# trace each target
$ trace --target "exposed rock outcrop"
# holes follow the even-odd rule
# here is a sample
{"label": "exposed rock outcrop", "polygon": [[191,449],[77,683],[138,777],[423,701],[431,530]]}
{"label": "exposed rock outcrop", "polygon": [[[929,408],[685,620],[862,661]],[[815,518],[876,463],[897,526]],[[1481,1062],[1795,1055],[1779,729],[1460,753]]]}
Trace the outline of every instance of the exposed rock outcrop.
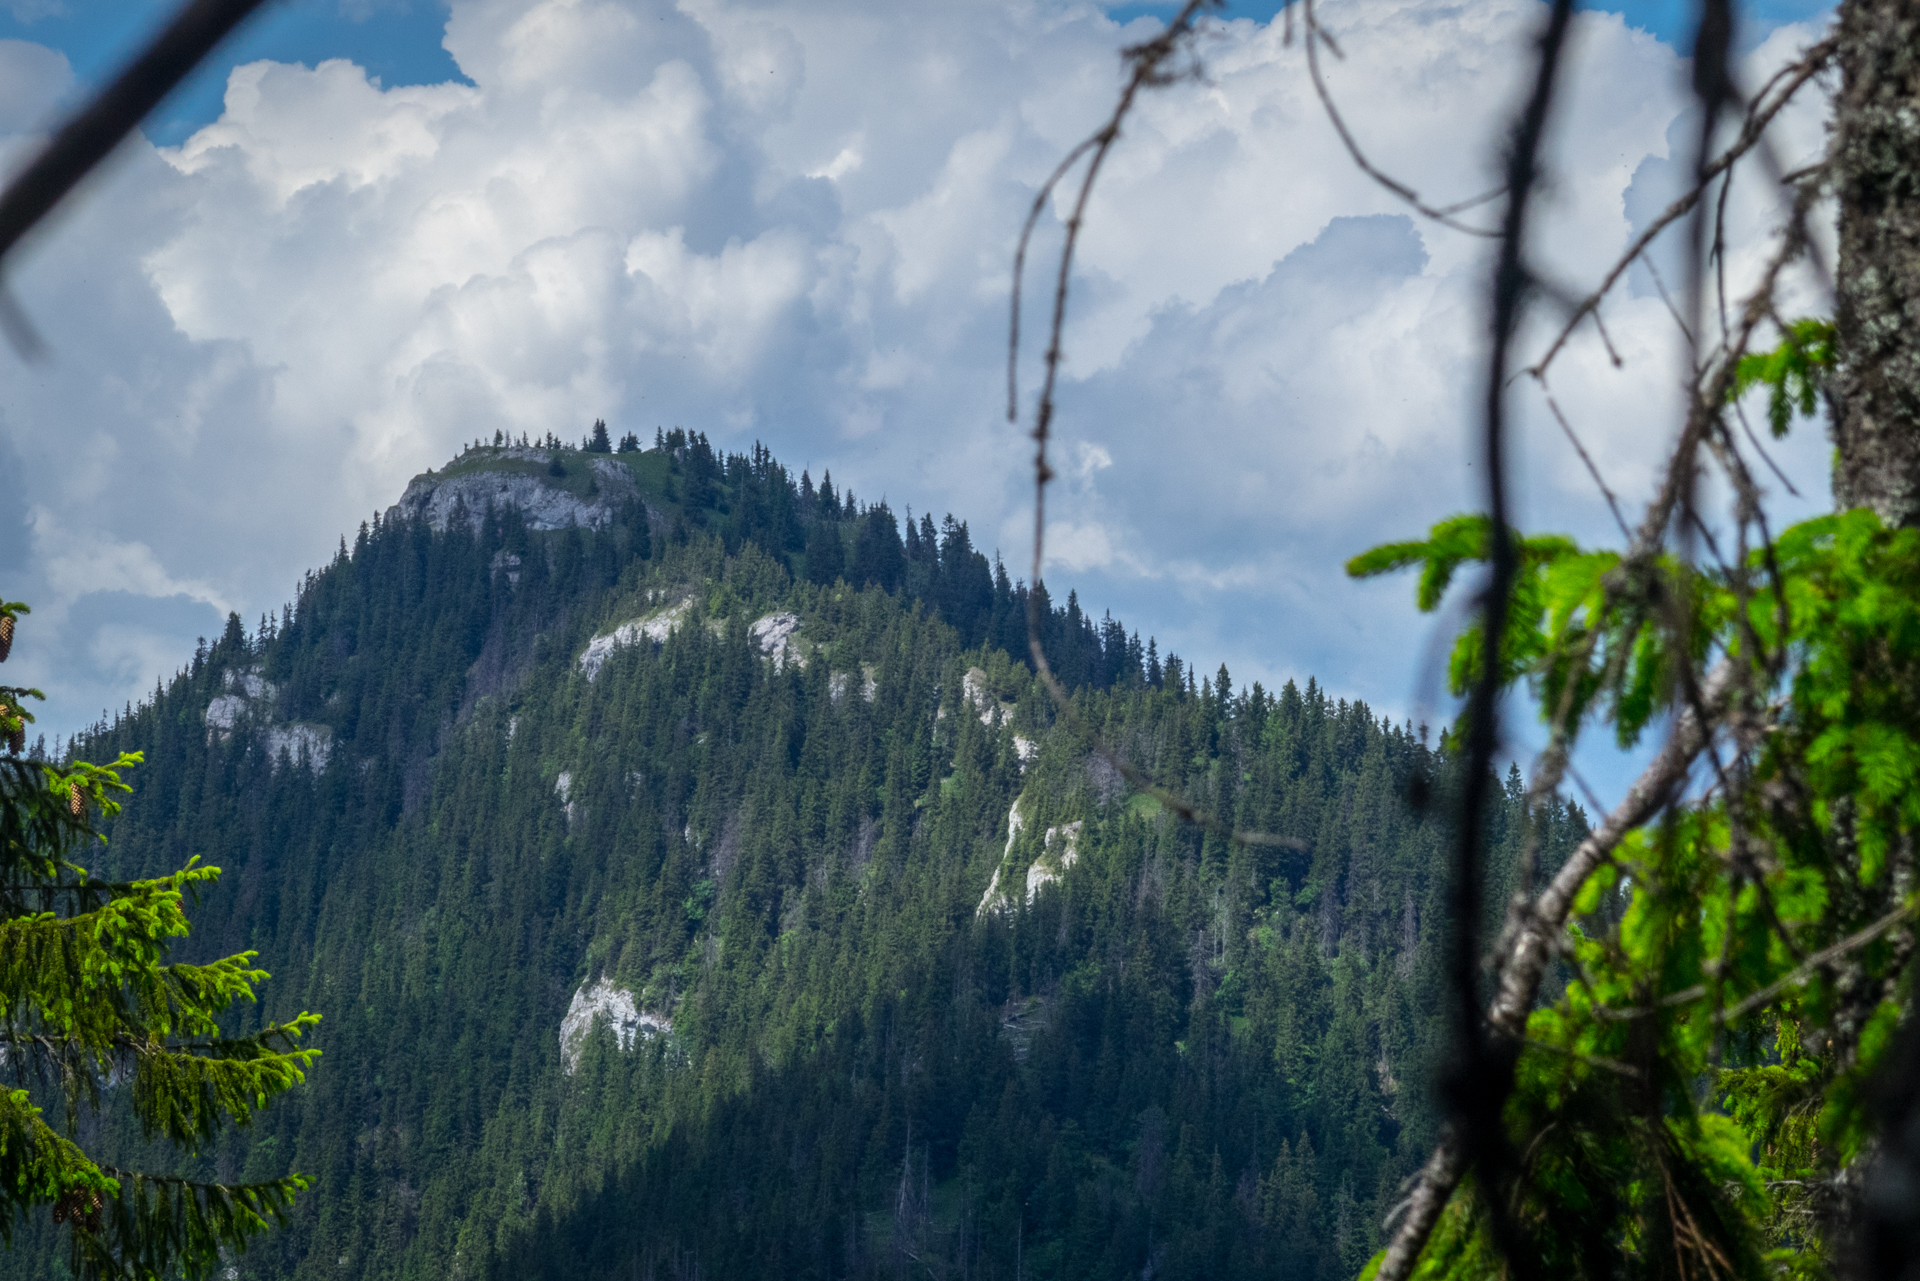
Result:
{"label": "exposed rock outcrop", "polygon": [[1008,905],[1000,888],[1001,873],[1024,825],[1024,820],[1020,810],[1020,800],[1016,798],[1009,812],[1009,835],[1000,865],[996,867],[976,911],[976,916],[992,910],[1000,910]]}
{"label": "exposed rock outcrop", "polygon": [[[639,493],[627,465],[607,456],[571,456],[569,466],[579,467],[581,457],[590,469],[596,492],[584,497],[571,492],[541,473],[517,469],[478,469],[451,475],[429,473],[414,478],[387,517],[399,515],[426,519],[435,530],[444,530],[459,512],[478,530],[489,508],[516,507],[530,529],[541,530],[602,526],[613,520],[619,504]],[[547,463],[548,451],[515,447],[495,451],[502,460]]]}
{"label": "exposed rock outcrop", "polygon": [[684,621],[692,603],[690,597],[621,624],[610,631],[592,638],[578,660],[581,668],[589,681],[593,680],[601,668],[616,650],[638,644],[643,640],[656,644],[662,643]]}
{"label": "exposed rock outcrop", "polygon": [[800,624],[800,618],[794,613],[782,611],[763,616],[750,625],[749,635],[752,642],[762,653],[771,657],[776,671],[781,670],[789,661],[804,668],[805,657],[794,637]]}
{"label": "exposed rock outcrop", "polygon": [[642,1033],[652,1036],[671,1032],[671,1021],[665,1017],[641,1011],[630,991],[618,987],[604,977],[577,990],[559,1029],[560,1050],[567,1074],[572,1075],[577,1069],[589,1036],[596,1022],[603,1018],[614,1035],[617,1047],[624,1051],[631,1050]]}
{"label": "exposed rock outcrop", "polygon": [[204,714],[210,740],[228,738],[237,732],[251,731],[260,733],[268,757],[277,764],[283,757],[318,774],[324,769],[331,754],[332,729],[324,725],[302,722],[281,722],[277,716],[278,687],[263,678],[259,666],[242,669],[227,669],[222,676],[222,693],[211,700]]}
{"label": "exposed rock outcrop", "polygon": [[1041,887],[1058,881],[1077,859],[1077,844],[1083,825],[1079,820],[1067,824],[1047,829],[1043,843],[1043,852],[1028,868],[1025,881],[1026,901],[1031,904]]}
{"label": "exposed rock outcrop", "polygon": [[[577,662],[590,682],[616,650],[647,641],[660,644],[684,622],[692,604],[690,597],[621,624],[591,639]],[[772,659],[777,671],[789,663],[805,667],[807,646],[796,637],[801,620],[793,612],[781,611],[758,618],[749,627],[749,639],[755,648]],[[715,619],[708,622],[708,628],[717,635],[725,633],[725,620]]]}
{"label": "exposed rock outcrop", "polygon": [[[972,707],[982,724],[992,727],[997,713],[1002,723],[1011,719],[1016,709],[1013,703],[996,700],[989,691],[987,673],[983,668],[973,667],[964,674],[962,684],[962,702]],[[1038,745],[1034,741],[1016,733],[1012,736],[1016,755],[1023,766],[1033,760],[1038,754]]]}
{"label": "exposed rock outcrop", "polygon": [[277,762],[283,755],[294,764],[304,766],[317,775],[323,770],[331,754],[331,728],[311,723],[291,722],[267,727],[264,734],[264,742],[270,758]]}
{"label": "exposed rock outcrop", "polygon": [[[1080,820],[1048,828],[1042,839],[1042,849],[1026,869],[1024,880],[1024,902],[1031,904],[1043,886],[1058,882],[1077,860],[1079,839],[1084,825]],[[1014,905],[1011,897],[1012,879],[1003,888],[1002,877],[1007,871],[1015,844],[1025,825],[1018,799],[1009,813],[1009,835],[1000,865],[996,867],[975,914],[1008,910]]]}
{"label": "exposed rock outcrop", "polygon": [[[829,677],[829,698],[837,706],[854,689],[853,674],[849,672],[836,672]],[[876,669],[873,664],[861,664],[859,694],[864,701],[871,702],[877,691]]]}

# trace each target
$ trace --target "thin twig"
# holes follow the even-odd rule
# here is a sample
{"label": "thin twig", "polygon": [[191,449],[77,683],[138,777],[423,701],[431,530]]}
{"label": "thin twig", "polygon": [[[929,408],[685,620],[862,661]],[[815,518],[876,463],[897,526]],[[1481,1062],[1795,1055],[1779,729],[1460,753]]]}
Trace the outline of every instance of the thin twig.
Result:
{"label": "thin twig", "polygon": [[1616,1059],[1589,1054],[1529,1037],[1523,1042],[1527,1047],[1557,1054],[1636,1080],[1644,1079],[1644,1074],[1637,1068]]}
{"label": "thin twig", "polygon": [[1632,533],[1621,511],[1615,495],[1607,484],[1593,460],[1563,413],[1542,372],[1537,378],[1548,407],[1604,497],[1615,520],[1625,539],[1632,540]]}
{"label": "thin twig", "polygon": [[1736,416],[1748,441],[1756,453],[1780,481],[1789,493],[1796,497],[1801,497],[1800,492],[1773,459],[1753,431],[1742,406],[1736,400],[1735,404]]}
{"label": "thin twig", "polygon": [[1585,315],[1596,307],[1630,267],[1668,226],[1692,210],[1714,178],[1734,164],[1760,141],[1761,135],[1794,94],[1825,67],[1837,48],[1836,42],[1828,39],[1813,46],[1798,63],[1792,64],[1785,83],[1771,102],[1758,97],[1739,136],[1722,154],[1704,167],[1694,187],[1666,208],[1639,235],[1603,279],[1599,287],[1581,303],[1532,369],[1544,369],[1550,365]]}
{"label": "thin twig", "polygon": [[1103,165],[1141,89],[1171,83],[1176,77],[1166,69],[1195,32],[1203,11],[1219,4],[1219,0],[1189,0],[1158,37],[1124,51],[1133,69],[1108,120],[1067,154],[1042,186],[1028,212],[1016,252],[1008,360],[1009,420],[1018,421],[1017,372],[1022,279],[1031,237],[1048,200],[1077,162],[1087,160],[1066,227],[1066,234],[1055,278],[1049,337],[1032,438],[1035,442],[1035,505],[1032,572],[1028,614],[1029,649],[1035,669],[1064,718],[1135,788],[1150,795],[1180,818],[1245,846],[1273,846],[1306,850],[1303,840],[1268,833],[1243,831],[1155,781],[1084,723],[1072,698],[1052,670],[1042,646],[1039,617],[1044,551],[1046,486],[1054,477],[1048,456],[1073,263],[1089,200]]}
{"label": "thin twig", "polygon": [[1689,346],[1693,345],[1694,337],[1692,328],[1680,314],[1673,300],[1652,256],[1642,256],[1641,261],[1655,284],[1656,290]]}
{"label": "thin twig", "polygon": [[[1573,0],[1556,0],[1539,40],[1536,69],[1528,99],[1515,119],[1507,160],[1507,194],[1494,270],[1489,282],[1491,306],[1484,439],[1488,499],[1490,571],[1480,628],[1484,652],[1468,704],[1464,775],[1454,842],[1453,915],[1458,938],[1450,962],[1459,1059],[1447,1085],[1450,1131],[1461,1145],[1464,1161],[1483,1183],[1494,1240],[1512,1272],[1523,1279],[1535,1273],[1535,1260],[1509,1210],[1507,1192],[1517,1169],[1502,1117],[1512,1087],[1515,1056],[1509,1043],[1497,1043],[1482,1022],[1475,923],[1481,908],[1480,848],[1499,736],[1498,702],[1502,684],[1501,650],[1519,564],[1509,516],[1505,398],[1512,345],[1521,323],[1531,278],[1526,261],[1526,231],[1562,55],[1573,16]],[[1412,1254],[1397,1260],[1391,1247],[1377,1276],[1397,1281],[1412,1267]],[[1402,1232],[1416,1220],[1411,1209]]]}
{"label": "thin twig", "polygon": [[24,360],[34,363],[47,354],[48,347],[23,309],[5,286],[4,280],[0,280],[0,332]]}
{"label": "thin twig", "polygon": [[1589,312],[1612,365],[1616,369],[1624,367],[1624,362],[1615,347],[1606,329],[1600,309],[1596,307]]}
{"label": "thin twig", "polygon": [[1007,378],[1008,393],[1007,414],[1008,422],[1018,422],[1017,384],[1017,362],[1020,344],[1024,270],[1032,236],[1054,190],[1067,173],[1100,139],[1097,133],[1072,148],[1037,191],[1026,218],[1017,245],[1012,276]]}
{"label": "thin twig", "polygon": [[1595,791],[1578,770],[1570,761],[1566,767],[1567,775],[1572,778],[1580,789],[1585,798],[1596,814],[1606,812],[1606,807]]}
{"label": "thin twig", "polygon": [[[1789,988],[1805,982],[1817,971],[1853,951],[1872,943],[1916,913],[1916,905],[1908,903],[1852,935],[1814,954],[1779,979],[1729,1007],[1713,1011],[1711,1018],[1717,1024],[1731,1023],[1769,1004]],[[1696,984],[1661,997],[1644,1006],[1613,1007],[1595,1006],[1592,1011],[1595,1017],[1610,1021],[1627,1021],[1648,1017],[1662,1010],[1681,1007],[1701,1000],[1710,994],[1709,984]]]}
{"label": "thin twig", "polygon": [[1767,316],[1779,274],[1803,249],[1805,242],[1794,232],[1798,223],[1789,222],[1779,248],[1744,307],[1736,340],[1729,344],[1722,359],[1716,362],[1704,388],[1696,387],[1682,433],[1670,457],[1663,484],[1641,523],[1630,558],[1650,556],[1661,544],[1689,477],[1697,448],[1724,405],[1737,369],[1738,354],[1745,351],[1757,326]]}
{"label": "thin twig", "polygon": [[1424,216],[1454,230],[1470,235],[1493,238],[1501,234],[1498,230],[1475,227],[1458,221],[1451,215],[1491,202],[1507,192],[1504,186],[1446,207],[1427,206],[1415,190],[1380,170],[1370,162],[1352,135],[1331,96],[1320,68],[1315,37],[1319,36],[1338,55],[1338,47],[1316,18],[1313,0],[1303,0],[1302,11],[1308,34],[1305,45],[1310,77],[1328,118],[1356,166],[1370,178]]}
{"label": "thin twig", "polygon": [[1845,939],[1815,953],[1779,979],[1715,1015],[1716,1022],[1730,1023],[1767,1004],[1789,988],[1804,982],[1817,970],[1847,954],[1873,942],[1912,916],[1916,910],[1914,904],[1906,904]]}

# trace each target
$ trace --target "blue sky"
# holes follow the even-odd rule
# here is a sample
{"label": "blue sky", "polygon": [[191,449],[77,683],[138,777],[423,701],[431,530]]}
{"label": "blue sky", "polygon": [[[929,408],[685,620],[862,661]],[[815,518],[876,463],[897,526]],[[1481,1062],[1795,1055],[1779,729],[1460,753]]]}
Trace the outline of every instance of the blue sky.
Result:
{"label": "blue sky", "polygon": [[[436,83],[463,78],[441,43],[448,10],[443,0],[271,0],[162,106],[147,126],[150,138],[171,145],[218,116],[230,68],[260,59],[311,64],[330,58],[349,58],[389,85]],[[0,0],[0,38],[27,40],[57,48],[67,55],[81,84],[95,83],[121,65],[178,5],[164,0],[14,0],[11,6]]]}
{"label": "blue sky", "polygon": [[[162,106],[147,126],[149,136],[162,145],[173,145],[218,116],[230,68],[259,59],[312,64],[331,58],[348,58],[389,86],[426,84],[465,79],[441,42],[448,9],[445,0],[272,0]],[[0,38],[30,40],[65,52],[81,84],[92,84],[121,64],[176,6],[159,0],[11,0],[0,0]],[[1594,4],[1585,7],[1624,14],[1628,22],[1672,43],[1683,42],[1694,6],[1684,0],[1630,0],[1622,5]],[[1827,0],[1760,0],[1744,7],[1747,42],[1754,42],[1780,23],[1807,20],[1832,9]],[[1230,0],[1226,16],[1267,21],[1282,7],[1278,0]],[[1169,13],[1175,5],[1151,2],[1107,6],[1115,18]]]}

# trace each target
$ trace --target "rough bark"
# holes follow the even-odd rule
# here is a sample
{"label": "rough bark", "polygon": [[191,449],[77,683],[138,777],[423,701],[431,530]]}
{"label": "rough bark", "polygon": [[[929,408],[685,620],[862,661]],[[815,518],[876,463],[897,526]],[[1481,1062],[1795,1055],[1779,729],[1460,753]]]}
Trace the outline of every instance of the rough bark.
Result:
{"label": "rough bark", "polygon": [[1920,525],[1920,0],[1848,0],[1839,7],[1838,58],[1843,80],[1834,108],[1830,177],[1839,202],[1839,254],[1836,287],[1835,371],[1830,384],[1836,452],[1834,490],[1836,508],[1870,507],[1890,526]]}

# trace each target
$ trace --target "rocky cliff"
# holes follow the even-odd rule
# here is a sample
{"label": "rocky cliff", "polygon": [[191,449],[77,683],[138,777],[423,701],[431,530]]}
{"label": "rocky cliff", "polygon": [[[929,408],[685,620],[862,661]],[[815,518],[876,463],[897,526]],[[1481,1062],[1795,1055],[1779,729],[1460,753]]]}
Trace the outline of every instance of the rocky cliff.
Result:
{"label": "rocky cliff", "polygon": [[616,457],[566,453],[563,474],[555,475],[549,469],[552,454],[546,450],[522,447],[480,449],[449,468],[415,477],[388,516],[424,517],[437,530],[444,530],[460,513],[477,528],[489,509],[516,507],[531,530],[554,530],[574,526],[598,528],[612,522],[621,503],[639,498],[639,491],[628,465]]}

